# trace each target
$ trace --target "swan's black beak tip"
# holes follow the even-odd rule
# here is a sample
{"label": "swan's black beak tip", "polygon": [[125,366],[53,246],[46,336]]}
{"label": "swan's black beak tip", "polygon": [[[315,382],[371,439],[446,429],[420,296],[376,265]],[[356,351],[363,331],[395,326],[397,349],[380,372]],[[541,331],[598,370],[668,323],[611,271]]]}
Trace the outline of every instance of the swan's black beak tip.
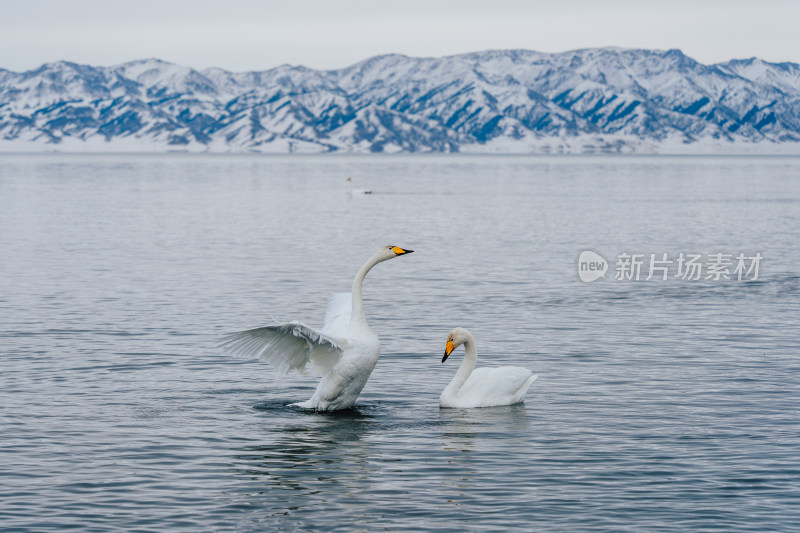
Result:
{"label": "swan's black beak tip", "polygon": [[454,350],[454,345],[452,341],[448,340],[446,344],[446,348],[442,359],[443,364],[448,357]]}

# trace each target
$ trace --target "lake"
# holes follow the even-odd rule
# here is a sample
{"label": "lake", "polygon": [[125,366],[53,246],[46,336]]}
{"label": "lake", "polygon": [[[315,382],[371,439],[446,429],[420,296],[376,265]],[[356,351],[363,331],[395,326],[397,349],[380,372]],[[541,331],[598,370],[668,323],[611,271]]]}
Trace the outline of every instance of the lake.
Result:
{"label": "lake", "polygon": [[[418,156],[41,155],[0,155],[0,530],[10,531],[382,531],[800,531],[800,272],[800,157]],[[374,267],[364,283],[365,308],[370,325],[382,340],[382,355],[354,410],[337,413],[306,412],[287,405],[310,398],[318,380],[310,375],[282,374],[264,363],[224,357],[214,346],[225,333],[293,319],[320,327],[330,293],[348,291],[355,271],[377,248],[391,243],[416,252]],[[462,348],[441,364],[447,334],[457,325],[471,330],[477,341],[480,366],[516,365],[539,374],[522,405],[482,409],[439,409],[438,398],[464,358]],[[586,283],[579,278],[579,254],[590,250],[608,263],[605,278]],[[679,276],[680,256],[701,255],[701,279]],[[651,272],[651,254],[669,267],[666,280]],[[642,261],[640,276],[624,268],[626,255]],[[727,276],[707,278],[711,263],[725,264]],[[735,275],[739,255],[745,262],[744,280]]]}

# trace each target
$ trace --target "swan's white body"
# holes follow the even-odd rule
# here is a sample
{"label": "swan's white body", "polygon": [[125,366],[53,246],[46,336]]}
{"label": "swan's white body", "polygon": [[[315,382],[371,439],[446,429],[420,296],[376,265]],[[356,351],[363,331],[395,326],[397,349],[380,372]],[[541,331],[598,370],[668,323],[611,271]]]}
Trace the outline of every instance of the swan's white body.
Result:
{"label": "swan's white body", "polygon": [[529,387],[538,378],[530,370],[516,367],[475,368],[477,363],[477,350],[474,338],[468,331],[462,328],[456,328],[451,332],[447,342],[447,347],[442,362],[444,362],[453,350],[461,344],[465,346],[465,358],[457,373],[440,396],[440,407],[455,408],[470,408],[512,405],[523,401]]}
{"label": "swan's white body", "polygon": [[349,408],[353,406],[376,364],[380,355],[379,339],[368,326],[363,306],[362,289],[364,278],[371,268],[381,262],[412,251],[392,246],[388,246],[381,249],[361,267],[354,279],[351,293],[336,293],[329,299],[324,326],[319,331],[300,322],[291,322],[276,326],[263,327],[231,334],[224,338],[220,344],[222,348],[233,355],[254,358],[269,362],[287,372],[294,369],[303,372],[308,364],[323,377],[311,398],[304,402],[292,404],[303,408],[329,411]]}
{"label": "swan's white body", "polygon": [[354,194],[361,195],[368,195],[372,194],[372,190],[366,189],[353,189],[352,184],[352,178],[348,177],[347,179],[348,185],[348,195],[351,196]]}

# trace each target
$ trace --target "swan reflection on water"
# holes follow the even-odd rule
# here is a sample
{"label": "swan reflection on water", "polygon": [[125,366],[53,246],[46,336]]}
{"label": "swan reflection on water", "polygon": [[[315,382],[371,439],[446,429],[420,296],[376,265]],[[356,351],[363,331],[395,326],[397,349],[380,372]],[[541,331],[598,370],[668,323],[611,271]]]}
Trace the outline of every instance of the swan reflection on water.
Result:
{"label": "swan reflection on water", "polygon": [[480,442],[485,437],[489,437],[487,446],[491,446],[491,435],[506,435],[510,431],[515,432],[528,430],[530,426],[527,410],[523,403],[518,403],[513,405],[475,409],[442,409],[439,416],[442,421],[443,432],[442,438],[445,449],[456,451],[470,452],[476,450],[476,442]]}
{"label": "swan reflection on water", "polygon": [[[427,512],[443,513],[443,502],[454,509],[469,500],[482,483],[482,469],[507,455],[506,446],[525,447],[531,445],[509,435],[525,435],[531,421],[524,404],[476,409],[440,409],[436,406],[422,412],[411,404],[362,404],[352,409],[330,412],[316,412],[286,405],[288,400],[255,405],[262,431],[260,442],[250,442],[231,451],[232,484],[226,489],[235,505],[258,512],[252,518],[262,524],[282,520],[287,514],[308,521],[310,527],[329,529],[331,517],[315,511],[330,505],[332,497],[365,510],[364,521],[369,520],[367,511],[381,514],[422,512],[424,506],[430,506]],[[407,502],[408,493],[431,493],[425,504]],[[369,530],[370,523],[358,524]]]}
{"label": "swan reflection on water", "polygon": [[[259,411],[284,411],[284,424],[271,426],[263,442],[240,448],[234,456],[242,470],[251,474],[274,473],[286,468],[297,473],[299,468],[344,463],[354,466],[375,458],[370,456],[374,448],[369,444],[372,439],[386,443],[395,440],[400,448],[411,438],[442,438],[446,449],[460,451],[473,451],[477,442],[485,441],[490,447],[495,436],[528,429],[530,424],[525,404],[477,409],[441,409],[436,417],[424,420],[404,418],[399,422],[394,421],[395,415],[389,408],[369,404],[352,409],[330,412],[315,412],[288,406],[283,402],[272,402],[254,406]],[[349,476],[354,473],[337,469],[341,474]]]}
{"label": "swan reflection on water", "polygon": [[369,457],[369,445],[361,440],[376,424],[375,407],[366,407],[328,412],[318,412],[287,405],[284,400],[256,405],[255,409],[281,416],[281,423],[270,426],[261,443],[248,445],[234,451],[235,470],[246,475],[256,483],[257,492],[263,489],[263,484],[298,490],[309,490],[320,483],[345,477],[352,482],[363,482],[369,475],[366,464]]}

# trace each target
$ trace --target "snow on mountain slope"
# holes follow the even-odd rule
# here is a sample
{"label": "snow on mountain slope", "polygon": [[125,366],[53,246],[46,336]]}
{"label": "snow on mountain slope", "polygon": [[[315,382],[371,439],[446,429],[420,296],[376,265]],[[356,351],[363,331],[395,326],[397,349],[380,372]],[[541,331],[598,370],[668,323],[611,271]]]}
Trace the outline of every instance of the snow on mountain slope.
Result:
{"label": "snow on mountain slope", "polygon": [[752,58],[744,60],[732,60],[726,63],[719,64],[718,67],[722,70],[754,82],[766,87],[773,87],[788,93],[797,93],[800,89],[800,65],[793,63],[770,63],[757,58]]}
{"label": "snow on mountain slope", "polygon": [[32,71],[17,73],[0,69],[0,151],[62,150],[67,151],[159,151],[174,150],[228,152],[352,151],[359,152],[633,152],[800,152],[800,66],[794,63],[769,63],[755,58],[711,65],[702,64],[678,51],[597,48],[550,54],[524,50],[496,50],[436,58],[413,58],[395,54],[374,57],[342,69],[327,71],[284,65],[266,71],[237,73],[215,68],[200,71],[151,58],[109,67],[95,67],[67,62],[48,63]]}

